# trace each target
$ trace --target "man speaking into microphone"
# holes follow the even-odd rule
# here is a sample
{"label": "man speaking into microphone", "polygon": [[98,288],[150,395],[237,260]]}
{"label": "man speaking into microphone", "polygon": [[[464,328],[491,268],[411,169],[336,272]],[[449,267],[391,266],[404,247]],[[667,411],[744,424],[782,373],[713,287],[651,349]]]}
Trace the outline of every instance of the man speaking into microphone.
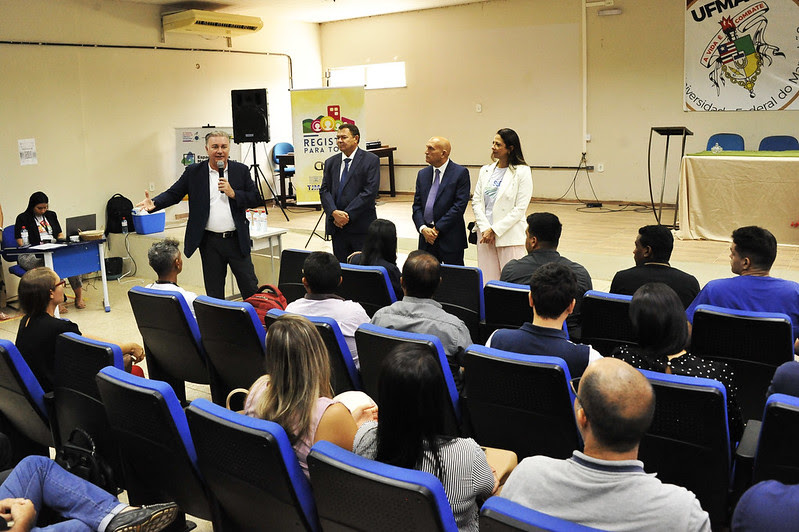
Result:
{"label": "man speaking into microphone", "polygon": [[201,257],[205,290],[208,296],[224,299],[224,286],[228,264],[232,271],[243,299],[247,298],[257,292],[258,284],[250,254],[250,238],[245,209],[261,206],[260,196],[250,176],[246,165],[229,160],[230,137],[225,131],[212,131],[205,136],[208,161],[193,164],[187,167],[179,179],[166,191],[151,199],[145,190],[145,200],[136,205],[153,212],[178,203],[186,194],[189,198],[189,214],[184,241],[184,255],[189,258],[199,247]]}

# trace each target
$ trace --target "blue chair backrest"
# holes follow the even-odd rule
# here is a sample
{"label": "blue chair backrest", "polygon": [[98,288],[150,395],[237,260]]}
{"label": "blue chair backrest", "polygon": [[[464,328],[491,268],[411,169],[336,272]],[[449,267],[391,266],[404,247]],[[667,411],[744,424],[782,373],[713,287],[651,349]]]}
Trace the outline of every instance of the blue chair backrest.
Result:
{"label": "blue chair backrest", "polygon": [[203,399],[196,399],[189,406],[186,413],[198,457],[199,467],[221,507],[226,519],[234,524],[234,530],[255,530],[267,527],[276,530],[300,529],[319,530],[316,507],[310,484],[300,467],[295,453],[283,428],[276,423],[236,413]]}
{"label": "blue chair backrest", "polygon": [[589,344],[605,356],[609,356],[615,348],[624,345],[636,345],[637,337],[629,317],[629,305],[633,296],[590,290],[584,294],[582,301],[582,343]]}
{"label": "blue chair backrest", "polygon": [[569,383],[571,376],[566,362],[559,357],[518,354],[473,344],[466,351],[464,360],[465,374],[464,397],[467,405],[475,439],[482,445],[510,450],[516,453],[519,461],[526,457],[539,454],[556,458],[569,458],[574,450],[582,447],[573,411],[574,396]]}
{"label": "blue chair backrest", "polygon": [[799,447],[799,398],[783,394],[772,394],[766,402],[764,414],[755,457],[753,482],[774,479],[786,484],[799,484],[799,464],[796,459],[796,454]]}
{"label": "blue chair backrest", "polygon": [[292,249],[284,249],[281,254],[278,287],[286,299],[288,304],[303,297],[306,293],[302,280],[302,273],[304,262],[312,252],[306,250]]}
{"label": "blue chair backrest", "polygon": [[370,317],[378,310],[396,301],[396,296],[386,269],[381,266],[367,266],[347,264],[341,264],[342,276],[342,282],[335,293],[346,299],[360,303]]}
{"label": "blue chair backrest", "polygon": [[292,144],[287,142],[279,142],[274,145],[272,150],[273,156],[273,162],[276,166],[279,162],[277,158],[279,156],[288,154],[294,152],[294,148]]}
{"label": "blue chair backrest", "polygon": [[[15,226],[12,224],[2,229],[2,257],[8,262],[16,262],[18,255],[14,250],[17,248],[17,243],[14,236]],[[15,265],[15,266],[10,267],[9,271],[13,274],[21,277],[24,273],[24,270],[19,266]]]}
{"label": "blue chair backrest", "polygon": [[383,361],[393,348],[403,343],[411,343],[425,346],[433,351],[441,366],[444,379],[443,383],[450,398],[452,409],[452,419],[449,421],[458,427],[449,427],[454,436],[461,422],[461,413],[460,398],[457,390],[449,363],[439,338],[432,335],[407,332],[381,327],[368,323],[362,325],[356,330],[355,337],[359,355],[363,388],[368,395],[377,401],[379,396],[378,391],[379,373]]}
{"label": "blue chair backrest", "polygon": [[14,344],[8,340],[0,339],[0,410],[13,426],[27,438],[44,449],[53,445],[49,417],[44,400],[44,393],[36,378]]}
{"label": "blue chair backrest", "polygon": [[537,511],[499,496],[493,496],[486,500],[480,510],[480,532],[489,532],[538,531],[567,532],[587,532],[599,530],[568,521]]}
{"label": "blue chair backrest", "polygon": [[759,146],[759,151],[778,151],[799,150],[799,142],[795,137],[788,135],[777,135],[773,136],[768,136],[762,139]]}
{"label": "blue chair backrest", "polygon": [[308,462],[322,528],[341,530],[421,530],[458,531],[448,499],[440,481],[430,473],[393,466],[361,457],[326,441],[319,441],[312,448],[308,457]]}
{"label": "blue chair backrest", "polygon": [[744,140],[741,135],[733,133],[717,133],[710,137],[707,144],[707,151],[709,151],[718,143],[721,148],[726,151],[744,151]]}
{"label": "blue chair backrest", "polygon": [[[362,391],[362,383],[360,373],[354,362],[351,352],[336,320],[328,317],[303,315],[317,328],[328,350],[331,367],[331,384],[335,394],[353,390]],[[270,325],[279,317],[288,313],[278,309],[270,309],[265,318],[265,322]]]}
{"label": "blue chair backrest", "polygon": [[479,268],[457,265],[441,264],[441,283],[433,295],[433,299],[440,303],[445,311],[456,316],[464,321],[470,331],[472,339],[476,341],[480,339],[480,323],[485,320],[485,309],[482,272]]}
{"label": "blue chair backrest", "polygon": [[648,473],[656,473],[661,481],[682,486],[694,493],[715,524],[723,522],[727,516],[728,492],[730,476],[730,446],[727,409],[726,389],[722,383],[711,379],[667,374],[641,370],[655,389],[656,406],[653,422],[641,442],[639,449],[639,457]]}
{"label": "blue chair backrest", "polygon": [[197,457],[185,413],[172,387],[167,383],[157,380],[137,377],[115,367],[105,367],[97,375],[97,383],[109,422],[119,442],[122,457],[125,462],[126,485],[133,504],[149,503],[162,500],[173,500],[187,513],[212,521],[217,518],[217,511],[198,466]]}
{"label": "blue chair backrest", "polygon": [[529,297],[530,289],[528,285],[491,280],[484,287],[484,307],[485,321],[484,340],[486,340],[494,330],[504,328],[517,328],[525,322],[532,322],[532,309],[529,304]]}
{"label": "blue chair backrest", "polygon": [[265,372],[265,329],[252,305],[245,302],[218,299],[202,295],[195,298],[194,305],[197,322],[201,335],[201,341],[213,372],[211,385],[220,388],[219,394],[225,396],[234,388],[249,388],[255,380]]}

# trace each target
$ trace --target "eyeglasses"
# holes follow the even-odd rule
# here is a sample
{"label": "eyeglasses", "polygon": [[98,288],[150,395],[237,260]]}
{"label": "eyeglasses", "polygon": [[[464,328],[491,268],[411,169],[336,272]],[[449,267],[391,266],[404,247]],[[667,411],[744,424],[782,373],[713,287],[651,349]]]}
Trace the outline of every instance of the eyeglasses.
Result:
{"label": "eyeglasses", "polygon": [[578,385],[581,378],[580,377],[577,377],[570,379],[569,383],[571,388],[571,390],[575,397],[579,399],[577,389],[577,385]]}
{"label": "eyeglasses", "polygon": [[66,283],[67,282],[66,279],[63,279],[56,283],[52,289],[53,290],[54,290],[60,286],[64,286]]}

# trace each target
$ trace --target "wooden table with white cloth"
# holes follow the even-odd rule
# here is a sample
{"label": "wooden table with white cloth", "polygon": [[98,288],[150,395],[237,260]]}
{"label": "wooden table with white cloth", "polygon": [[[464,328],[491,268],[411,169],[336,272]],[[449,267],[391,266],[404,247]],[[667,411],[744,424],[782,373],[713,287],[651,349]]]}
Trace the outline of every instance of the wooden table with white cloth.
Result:
{"label": "wooden table with white cloth", "polygon": [[730,241],[732,231],[740,226],[755,225],[764,227],[774,234],[779,244],[799,245],[799,227],[792,227],[791,223],[799,221],[799,151],[778,152],[725,152],[718,154],[704,152],[684,156],[682,160],[679,193],[679,225],[678,238]]}

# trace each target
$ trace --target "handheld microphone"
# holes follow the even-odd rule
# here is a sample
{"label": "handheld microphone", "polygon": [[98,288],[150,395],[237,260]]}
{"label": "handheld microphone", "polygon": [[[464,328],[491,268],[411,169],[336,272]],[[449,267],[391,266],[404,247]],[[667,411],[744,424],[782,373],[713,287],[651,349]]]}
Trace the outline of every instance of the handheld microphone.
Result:
{"label": "handheld microphone", "polygon": [[[225,164],[223,160],[217,160],[216,164],[219,174],[219,178],[220,180],[224,179],[224,170]],[[224,194],[224,191],[219,190],[221,194]]]}

